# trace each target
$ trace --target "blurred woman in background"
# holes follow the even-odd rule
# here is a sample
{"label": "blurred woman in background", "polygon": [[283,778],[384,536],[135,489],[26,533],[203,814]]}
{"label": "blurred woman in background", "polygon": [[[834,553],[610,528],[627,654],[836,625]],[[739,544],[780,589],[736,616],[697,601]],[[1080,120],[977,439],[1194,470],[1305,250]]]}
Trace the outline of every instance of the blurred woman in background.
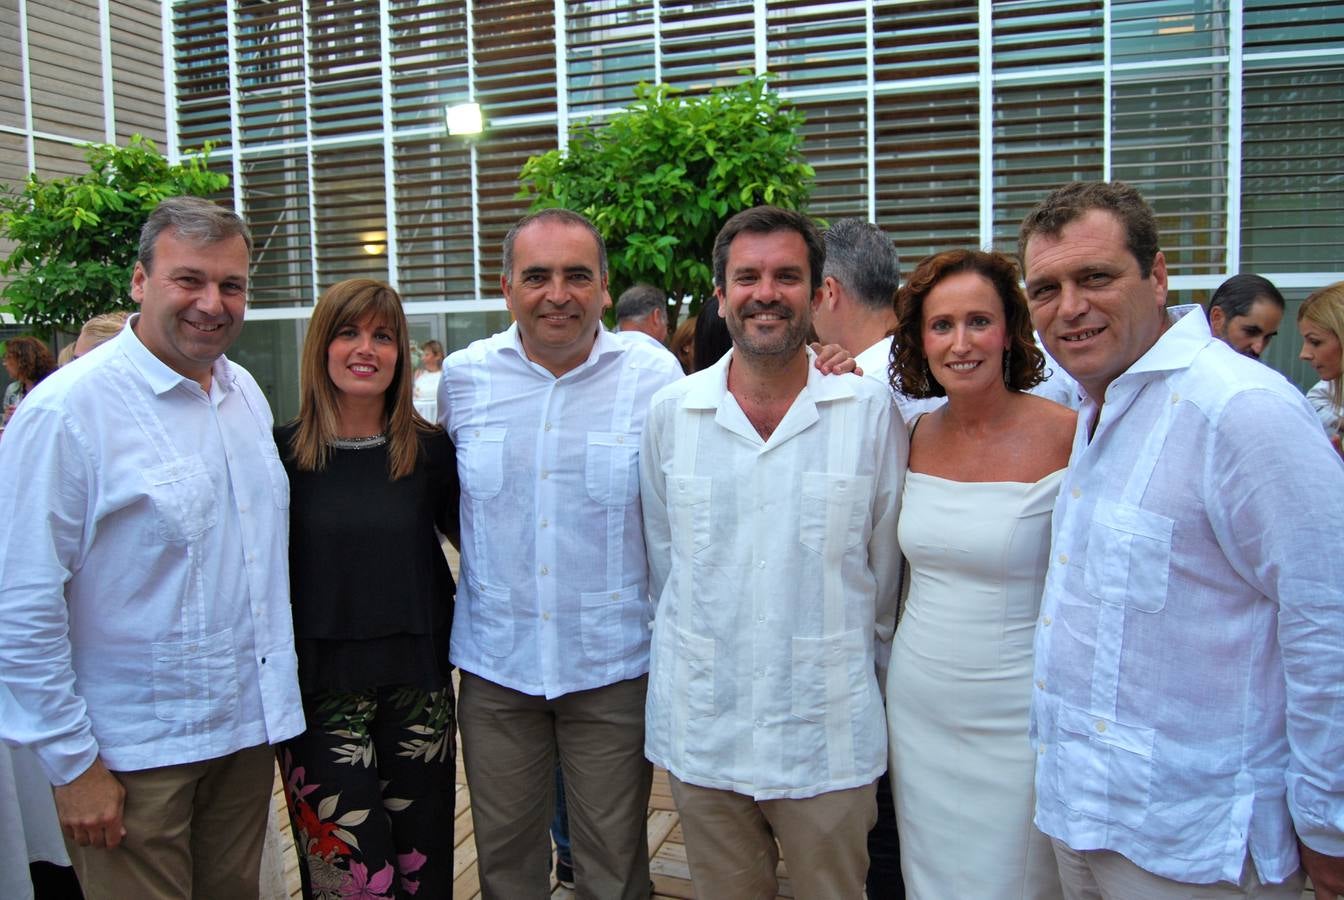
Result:
{"label": "blurred woman in background", "polygon": [[1321,378],[1321,382],[1309,392],[1308,396],[1312,401],[1337,451],[1341,451],[1341,434],[1344,430],[1344,363],[1342,345],[1344,338],[1344,280],[1321,288],[1306,299],[1298,310],[1298,328],[1304,341],[1299,358],[1311,365]]}
{"label": "blurred woman in background", "polygon": [[5,369],[12,380],[5,390],[3,398],[3,421],[0,425],[7,425],[19,404],[30,391],[56,368],[55,359],[45,343],[34,337],[23,336],[10,339],[6,345],[3,361]]}

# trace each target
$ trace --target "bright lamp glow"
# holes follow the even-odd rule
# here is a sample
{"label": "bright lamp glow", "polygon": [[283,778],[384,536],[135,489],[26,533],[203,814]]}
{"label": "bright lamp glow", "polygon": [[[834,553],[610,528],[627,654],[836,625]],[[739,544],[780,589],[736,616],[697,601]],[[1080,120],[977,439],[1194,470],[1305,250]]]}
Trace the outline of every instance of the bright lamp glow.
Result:
{"label": "bright lamp glow", "polygon": [[472,135],[481,133],[483,127],[481,111],[478,103],[465,103],[445,108],[444,112],[449,135]]}

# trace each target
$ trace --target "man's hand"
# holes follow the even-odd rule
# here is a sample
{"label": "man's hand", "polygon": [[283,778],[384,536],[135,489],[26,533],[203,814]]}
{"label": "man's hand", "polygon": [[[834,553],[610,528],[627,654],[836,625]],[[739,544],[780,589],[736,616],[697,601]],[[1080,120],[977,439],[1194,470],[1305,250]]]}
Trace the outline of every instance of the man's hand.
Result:
{"label": "man's hand", "polygon": [[1314,851],[1299,840],[1299,851],[1302,864],[1312,882],[1317,900],[1340,900],[1344,895],[1344,857],[1333,857]]}
{"label": "man's hand", "polygon": [[122,821],[125,789],[100,760],[96,759],[88,769],[70,783],[52,788],[59,821],[65,835],[78,845],[99,848],[115,848],[126,834]]}
{"label": "man's hand", "polygon": [[817,355],[816,368],[824,374],[843,374],[852,372],[857,375],[864,375],[863,371],[857,364],[853,356],[842,347],[836,344],[823,345],[818,342],[813,342],[810,346]]}

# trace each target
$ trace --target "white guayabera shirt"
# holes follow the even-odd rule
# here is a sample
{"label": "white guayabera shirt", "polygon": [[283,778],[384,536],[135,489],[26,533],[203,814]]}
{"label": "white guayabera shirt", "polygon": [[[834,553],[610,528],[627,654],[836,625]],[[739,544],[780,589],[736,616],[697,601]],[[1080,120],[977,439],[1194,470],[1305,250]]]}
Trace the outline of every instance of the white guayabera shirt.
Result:
{"label": "white guayabera shirt", "polygon": [[672,355],[600,332],[587,361],[558,378],[526,357],[515,326],[452,354],[445,363],[439,396],[440,416],[457,449],[461,487],[461,568],[451,640],[451,661],[460,668],[513,690],[549,698],[608,685],[647,673],[649,644],[647,570],[640,518],[638,471],[639,442],[651,396],[661,387],[684,376]]}
{"label": "white guayabera shirt", "polygon": [[58,785],[75,779],[99,756],[111,770],[135,770],[199,761],[291,737],[303,730],[291,620],[287,563],[288,482],[272,437],[270,408],[250,374],[222,357],[214,362],[209,393],[150,354],[129,326],[111,341],[49,377],[23,402],[0,447],[0,592],[0,677],[12,692],[11,704],[0,697],[0,737],[33,746],[49,779]]}
{"label": "white guayabera shirt", "polygon": [[758,799],[801,798],[872,783],[886,767],[886,730],[876,667],[885,668],[895,621],[901,567],[896,528],[909,442],[886,385],[854,376],[822,376],[809,362],[808,381],[769,440],[762,439],[726,387],[732,351],[714,366],[665,389],[654,398],[641,453],[641,488],[656,614],[646,724],[646,755],[685,782],[742,793]]}
{"label": "white guayabera shirt", "polygon": [[1344,856],[1344,489],[1344,465],[1328,444],[1308,404],[1282,376],[1213,339],[1199,306],[1170,309],[1174,324],[1147,353],[1109,386],[1093,437],[1086,433],[1099,408],[1091,397],[1082,406],[1069,468],[1054,510],[1051,558],[1036,636],[1033,738],[1038,750],[1036,824],[1075,849],[1110,849],[1151,872],[1183,882],[1238,881],[1248,850],[1263,882],[1281,882],[1298,868],[1295,832],[1314,850]]}

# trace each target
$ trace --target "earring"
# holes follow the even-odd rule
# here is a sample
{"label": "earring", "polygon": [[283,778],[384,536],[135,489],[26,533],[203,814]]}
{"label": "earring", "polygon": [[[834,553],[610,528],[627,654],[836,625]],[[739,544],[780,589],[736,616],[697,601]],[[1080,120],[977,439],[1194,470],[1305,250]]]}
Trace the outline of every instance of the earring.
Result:
{"label": "earring", "polygon": [[1003,376],[1005,385],[1011,385],[1010,370],[1010,352],[1005,351],[1003,355]]}

